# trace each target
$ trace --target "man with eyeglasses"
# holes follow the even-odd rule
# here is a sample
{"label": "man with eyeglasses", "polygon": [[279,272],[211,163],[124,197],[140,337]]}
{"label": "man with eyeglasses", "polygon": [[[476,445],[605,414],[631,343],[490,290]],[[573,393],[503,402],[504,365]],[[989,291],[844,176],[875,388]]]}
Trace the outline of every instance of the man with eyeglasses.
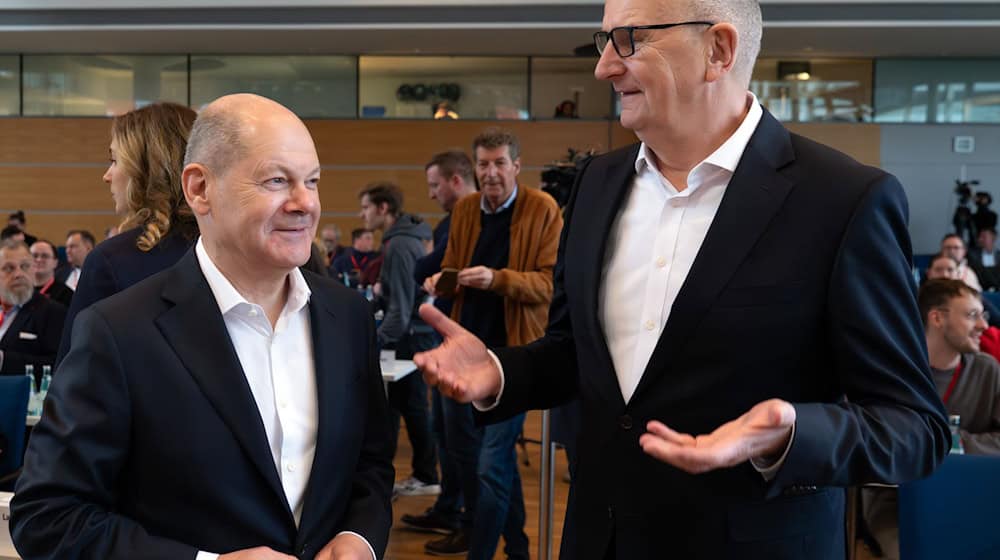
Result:
{"label": "man with eyeglasses", "polygon": [[573,559],[736,558],[844,559],[844,487],[872,481],[899,483],[930,474],[946,454],[951,440],[943,408],[930,378],[912,275],[905,195],[896,178],[786,130],[747,90],[763,30],[756,0],[606,0],[602,30],[594,36],[601,55],[594,74],[612,83],[621,100],[621,120],[643,143],[594,158],[581,173],[569,205],[554,278],[554,296],[546,335],[527,346],[488,350],[475,337],[425,306],[421,312],[446,336],[443,346],[415,358],[428,379],[446,394],[487,409],[485,420],[501,420],[531,408],[550,408],[579,395],[584,418],[565,527]]}
{"label": "man with eyeglasses", "polygon": [[0,248],[0,374],[25,374],[25,365],[32,364],[37,378],[41,378],[43,365],[53,366],[66,316],[66,307],[34,292],[33,285],[35,266],[27,244],[22,241],[12,239],[4,242]]}
{"label": "man with eyeglasses", "polygon": [[55,278],[55,270],[58,264],[58,260],[54,245],[45,240],[40,240],[30,245],[31,255],[35,265],[34,280],[35,293],[44,295],[68,308],[71,302],[74,291],[60,281]]}
{"label": "man with eyeglasses", "polygon": [[[960,435],[963,448],[969,454],[1000,455],[1000,365],[993,356],[980,351],[980,339],[987,326],[990,314],[984,310],[980,294],[959,279],[929,279],[921,288],[918,297],[920,311],[923,318],[930,366],[934,382],[949,415],[960,415]],[[898,545],[897,494],[894,488],[869,487],[862,490],[863,512],[869,531],[879,544],[883,557],[891,560],[899,557]]]}

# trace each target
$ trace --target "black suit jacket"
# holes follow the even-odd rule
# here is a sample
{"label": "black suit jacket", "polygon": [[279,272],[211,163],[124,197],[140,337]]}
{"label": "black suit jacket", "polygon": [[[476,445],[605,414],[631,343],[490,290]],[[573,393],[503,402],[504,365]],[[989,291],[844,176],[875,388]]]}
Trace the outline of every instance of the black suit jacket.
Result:
{"label": "black suit jacket", "polygon": [[17,549],[24,559],[193,559],[197,550],[221,553],[262,545],[309,560],[340,531],[353,531],[365,536],[380,557],[385,551],[391,519],[390,499],[393,477],[387,408],[378,363],[372,315],[365,299],[329,280],[304,272],[312,292],[309,307],[316,372],[319,410],[315,456],[298,529],[283,492],[261,418],[214,298],[192,250],[174,267],[94,305],[79,315],[71,350],[62,363],[30,442],[12,506],[11,530]]}
{"label": "black suit jacket", "polygon": [[0,341],[0,350],[4,351],[0,374],[25,374],[25,365],[33,363],[36,380],[41,378],[42,366],[54,364],[66,314],[66,308],[60,304],[49,299],[45,295],[34,294],[32,298],[18,311],[6,333]]}
{"label": "black suit jacket", "polygon": [[[173,231],[161,239],[159,243],[146,253],[137,248],[136,242],[143,229],[137,226],[101,242],[88,254],[81,271],[80,280],[77,286],[67,315],[66,326],[59,348],[57,362],[61,362],[69,350],[75,318],[80,312],[96,302],[121,291],[152,275],[176,264],[192,245],[193,241]],[[68,271],[62,279],[68,277]]]}
{"label": "black suit jacket", "polygon": [[[915,300],[905,196],[896,178],[787,131],[766,111],[738,166],[631,401],[624,403],[599,317],[599,291],[604,260],[614,249],[606,240],[632,183],[637,145],[594,159],[581,175],[568,208],[557,268],[549,328],[543,338],[525,347],[498,350],[507,381],[500,403],[487,419],[500,419],[525,408],[550,408],[579,395],[583,412],[578,464],[569,502],[563,558],[601,559],[610,546],[618,559],[687,558],[844,558],[843,487],[869,481],[900,482],[929,474],[947,452],[949,437],[943,409],[930,378],[923,331]],[[645,455],[637,443],[648,421],[658,419],[680,432],[706,434],[770,397],[791,401],[798,412],[794,439],[783,466],[769,483],[748,464],[692,476]]]}
{"label": "black suit jacket", "polygon": [[[43,295],[47,296],[51,300],[57,302],[67,308],[70,306],[74,293],[65,283],[53,278],[53,282],[48,289]],[[35,286],[35,292],[36,294],[40,293],[42,286]]]}

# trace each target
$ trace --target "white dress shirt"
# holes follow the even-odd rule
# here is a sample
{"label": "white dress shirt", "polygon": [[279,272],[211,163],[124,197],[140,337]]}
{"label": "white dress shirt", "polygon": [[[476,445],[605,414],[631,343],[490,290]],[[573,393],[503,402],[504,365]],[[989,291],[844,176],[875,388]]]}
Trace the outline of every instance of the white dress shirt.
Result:
{"label": "white dress shirt", "polygon": [[635,164],[636,173],[626,200],[610,231],[599,296],[599,313],[620,388],[626,403],[631,399],[669,317],[672,306],[687,276],[718,210],[729,182],[762,116],[762,109],[751,93],[749,111],[739,128],[719,148],[691,170],[687,178],[687,188],[680,192],[656,169],[647,145],[641,145]]}
{"label": "white dress shirt", "polygon": [[[629,193],[610,230],[599,292],[599,314],[620,389],[626,403],[630,401],[666,324],[674,302],[687,277],[721,203],[726,189],[764,113],[756,97],[748,92],[749,110],[740,126],[720,147],[692,169],[687,178],[687,188],[680,192],[654,167],[648,146],[641,144],[635,164],[636,173]],[[768,480],[773,478],[783,463],[794,438],[795,429],[793,424],[790,440],[781,457],[773,463],[753,460],[752,465]],[[495,407],[501,399],[505,382],[502,367],[497,357],[489,352],[501,373],[499,393],[494,401],[482,401],[473,403],[478,410],[485,411]]]}
{"label": "white dress shirt", "polygon": [[68,275],[64,285],[75,291],[77,287],[80,278],[81,272],[81,268],[75,266]]}
{"label": "white dress shirt", "polygon": [[[312,293],[297,267],[288,274],[290,286],[287,300],[273,329],[263,308],[246,300],[212,261],[199,237],[196,247],[198,262],[222,314],[226,327],[261,417],[277,472],[296,524],[300,522],[304,498],[313,464],[318,428],[318,403],[308,302]],[[214,560],[218,554],[199,552],[195,560]]]}

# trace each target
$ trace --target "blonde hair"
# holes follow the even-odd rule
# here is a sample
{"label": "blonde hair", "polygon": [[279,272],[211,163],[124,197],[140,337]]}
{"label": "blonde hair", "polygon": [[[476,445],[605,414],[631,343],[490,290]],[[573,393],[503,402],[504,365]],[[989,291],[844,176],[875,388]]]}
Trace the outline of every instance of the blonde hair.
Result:
{"label": "blonde hair", "polygon": [[126,190],[127,215],[119,226],[120,230],[142,227],[144,231],[139,236],[135,245],[142,251],[149,251],[173,229],[191,240],[197,235],[197,225],[193,213],[185,201],[180,178],[188,137],[197,114],[187,107],[172,103],[155,103],[117,117],[113,120],[111,133],[118,146],[116,159],[128,179]]}

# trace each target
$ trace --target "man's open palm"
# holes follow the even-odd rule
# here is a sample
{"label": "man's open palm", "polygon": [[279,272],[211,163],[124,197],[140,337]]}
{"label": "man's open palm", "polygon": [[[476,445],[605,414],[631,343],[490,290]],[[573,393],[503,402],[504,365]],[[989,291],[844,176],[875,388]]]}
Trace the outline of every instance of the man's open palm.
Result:
{"label": "man's open palm", "polygon": [[467,402],[489,400],[496,396],[500,389],[500,372],[484,345],[479,339],[443,314],[431,305],[425,304],[419,308],[420,317],[442,335],[444,342],[438,347],[430,351],[416,354],[413,359],[417,367],[421,369],[428,384],[438,387],[441,393],[459,402]]}

